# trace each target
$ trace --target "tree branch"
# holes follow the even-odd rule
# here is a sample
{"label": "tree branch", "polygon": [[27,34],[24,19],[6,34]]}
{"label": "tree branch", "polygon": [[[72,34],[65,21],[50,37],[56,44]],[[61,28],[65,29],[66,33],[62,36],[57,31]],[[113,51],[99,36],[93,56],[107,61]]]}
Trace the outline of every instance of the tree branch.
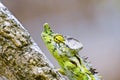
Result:
{"label": "tree branch", "polygon": [[65,80],[61,75],[54,71],[50,65],[51,65],[44,55],[40,49],[33,40],[30,36],[30,34],[24,28],[20,23],[8,10],[0,1],[0,80]]}

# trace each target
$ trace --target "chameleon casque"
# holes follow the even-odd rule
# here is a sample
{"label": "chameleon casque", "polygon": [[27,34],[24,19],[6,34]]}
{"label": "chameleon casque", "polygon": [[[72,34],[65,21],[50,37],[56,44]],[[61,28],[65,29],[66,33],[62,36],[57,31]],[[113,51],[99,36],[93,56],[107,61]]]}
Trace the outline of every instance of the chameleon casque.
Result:
{"label": "chameleon casque", "polygon": [[79,56],[78,52],[83,48],[83,45],[77,40],[71,37],[62,35],[62,34],[55,33],[52,31],[47,23],[44,24],[44,29],[41,35],[42,38],[45,44],[50,52],[58,62],[58,63],[61,67],[60,72],[61,73],[67,76],[69,80],[101,80],[101,77],[97,74],[99,73],[95,72],[95,68],[94,70],[91,65],[86,60],[86,58],[84,58],[80,56]]}

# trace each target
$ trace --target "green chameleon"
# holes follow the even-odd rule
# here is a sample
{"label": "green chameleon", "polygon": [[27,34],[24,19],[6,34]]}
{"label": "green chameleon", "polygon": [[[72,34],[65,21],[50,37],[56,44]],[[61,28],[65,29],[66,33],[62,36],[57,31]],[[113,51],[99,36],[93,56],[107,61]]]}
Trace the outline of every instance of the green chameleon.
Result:
{"label": "green chameleon", "polygon": [[92,68],[90,64],[86,61],[86,58],[80,57],[78,54],[78,53],[83,47],[81,43],[77,40],[71,37],[62,35],[62,34],[55,33],[52,31],[47,23],[45,23],[44,26],[44,30],[41,35],[44,42],[47,47],[51,53],[55,58],[58,62],[58,63],[61,67],[61,69],[59,69],[59,72],[65,75],[70,79],[68,80],[101,80],[101,79],[97,72],[94,71],[96,70]]}

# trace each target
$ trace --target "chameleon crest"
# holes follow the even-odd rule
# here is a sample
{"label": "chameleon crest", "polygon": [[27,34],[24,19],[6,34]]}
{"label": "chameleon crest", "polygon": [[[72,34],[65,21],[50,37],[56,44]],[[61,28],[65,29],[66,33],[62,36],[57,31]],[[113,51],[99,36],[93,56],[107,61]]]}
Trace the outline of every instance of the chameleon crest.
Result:
{"label": "chameleon crest", "polygon": [[44,42],[50,52],[58,62],[58,63],[61,67],[61,69],[65,75],[70,79],[68,80],[101,80],[99,75],[95,72],[95,68],[94,70],[89,64],[89,63],[86,62],[86,59],[79,56],[78,53],[83,47],[83,45],[77,40],[71,37],[62,35],[62,34],[55,33],[52,31],[47,23],[45,23],[44,26],[44,30],[41,35]]}

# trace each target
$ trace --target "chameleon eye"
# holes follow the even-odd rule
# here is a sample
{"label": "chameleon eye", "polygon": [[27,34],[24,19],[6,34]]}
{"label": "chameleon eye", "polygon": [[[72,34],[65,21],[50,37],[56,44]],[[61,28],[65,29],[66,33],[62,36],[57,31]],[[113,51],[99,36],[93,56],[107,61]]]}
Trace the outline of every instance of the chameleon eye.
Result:
{"label": "chameleon eye", "polygon": [[63,43],[65,41],[63,36],[61,35],[55,35],[54,37],[54,41],[57,43],[61,43],[62,42]]}

